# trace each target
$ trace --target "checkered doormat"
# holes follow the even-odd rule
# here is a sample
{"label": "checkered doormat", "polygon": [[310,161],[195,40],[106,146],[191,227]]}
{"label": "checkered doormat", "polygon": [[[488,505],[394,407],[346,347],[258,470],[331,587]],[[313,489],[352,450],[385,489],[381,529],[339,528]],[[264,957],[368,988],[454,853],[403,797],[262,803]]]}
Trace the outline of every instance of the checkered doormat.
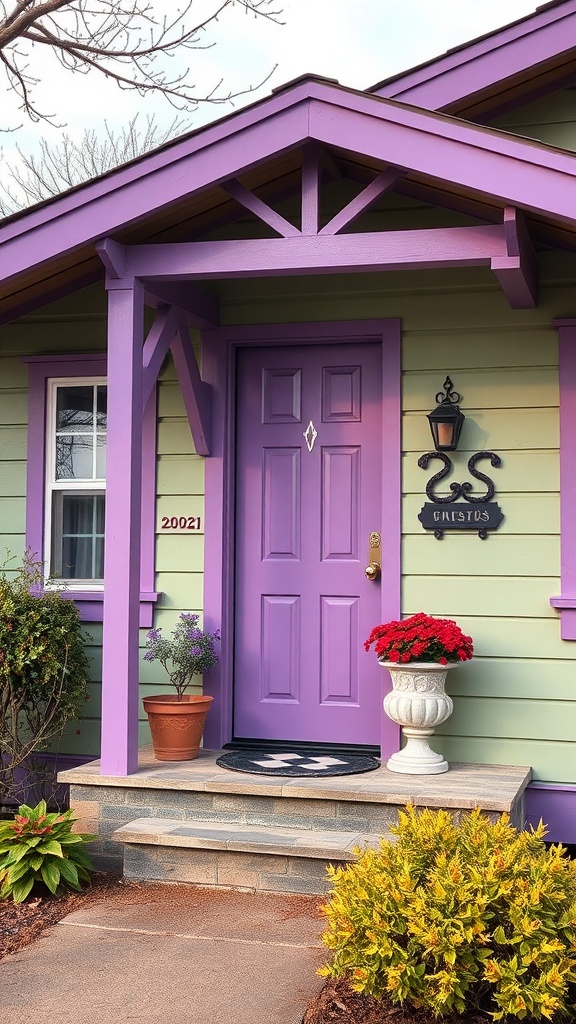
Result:
{"label": "checkered doormat", "polygon": [[279,751],[274,753],[242,750],[228,752],[217,759],[216,764],[233,771],[284,777],[320,777],[346,775],[367,772],[380,767],[380,762],[377,758],[366,755],[350,755],[340,754],[331,756],[318,753],[302,754]]}

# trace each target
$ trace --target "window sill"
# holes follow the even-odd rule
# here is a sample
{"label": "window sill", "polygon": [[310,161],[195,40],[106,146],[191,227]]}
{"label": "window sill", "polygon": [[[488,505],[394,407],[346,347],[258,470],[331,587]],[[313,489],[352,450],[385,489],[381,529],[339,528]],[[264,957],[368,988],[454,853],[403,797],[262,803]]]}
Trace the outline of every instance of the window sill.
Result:
{"label": "window sill", "polygon": [[[104,590],[95,591],[67,589],[64,593],[66,597],[74,601],[79,610],[81,620],[88,622],[101,622],[103,618],[103,612]],[[150,628],[153,624],[153,617],[154,607],[160,596],[160,592],[140,592],[140,619],[139,624],[141,628]]]}
{"label": "window sill", "polygon": [[559,613],[561,626],[561,639],[566,640],[576,640],[576,596],[564,595],[549,598],[551,606],[557,609]]}

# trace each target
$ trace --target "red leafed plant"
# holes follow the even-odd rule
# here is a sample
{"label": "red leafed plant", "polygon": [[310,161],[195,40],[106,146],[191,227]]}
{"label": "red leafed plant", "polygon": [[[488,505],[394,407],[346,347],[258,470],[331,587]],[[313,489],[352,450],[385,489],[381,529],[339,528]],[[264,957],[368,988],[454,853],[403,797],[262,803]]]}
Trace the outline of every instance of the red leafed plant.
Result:
{"label": "red leafed plant", "polygon": [[393,621],[374,627],[364,645],[367,652],[373,644],[375,652],[380,660],[404,664],[414,662],[428,662],[446,664],[471,659],[473,654],[473,642],[471,637],[465,635],[454,620],[435,618],[422,612],[400,621]]}

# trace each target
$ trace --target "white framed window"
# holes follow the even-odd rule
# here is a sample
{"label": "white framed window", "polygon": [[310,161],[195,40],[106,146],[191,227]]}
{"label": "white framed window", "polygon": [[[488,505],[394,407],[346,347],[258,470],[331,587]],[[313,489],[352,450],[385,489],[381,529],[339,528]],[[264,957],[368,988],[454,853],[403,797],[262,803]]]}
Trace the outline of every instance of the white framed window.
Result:
{"label": "white framed window", "polygon": [[[105,500],[106,418],[105,396],[107,366],[105,354],[69,354],[25,357],[23,361],[28,364],[29,384],[26,494],[26,547],[33,557],[45,562],[47,575],[52,574],[66,582],[66,594],[76,602],[84,621],[101,622],[104,592],[103,568]],[[154,607],[159,595],[155,590],[156,398],[155,391],[147,404],[143,419],[142,478],[142,517],[140,627],[152,627]]]}
{"label": "white framed window", "polygon": [[45,515],[45,559],[49,575],[73,583],[76,588],[102,586],[104,575],[104,540],[106,465],[107,390],[105,377],[75,378],[49,378],[47,393]]}

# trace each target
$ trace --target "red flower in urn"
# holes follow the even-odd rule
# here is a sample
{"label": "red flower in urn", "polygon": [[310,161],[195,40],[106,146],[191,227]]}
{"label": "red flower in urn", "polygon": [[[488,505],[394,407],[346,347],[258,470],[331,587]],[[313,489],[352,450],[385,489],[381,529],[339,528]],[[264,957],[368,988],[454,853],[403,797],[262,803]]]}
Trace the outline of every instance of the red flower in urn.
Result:
{"label": "red flower in urn", "polygon": [[403,620],[390,622],[374,627],[364,646],[367,652],[373,644],[379,660],[405,664],[419,662],[436,663],[442,665],[471,659],[473,655],[473,639],[465,634],[454,620],[431,617],[421,612]]}

